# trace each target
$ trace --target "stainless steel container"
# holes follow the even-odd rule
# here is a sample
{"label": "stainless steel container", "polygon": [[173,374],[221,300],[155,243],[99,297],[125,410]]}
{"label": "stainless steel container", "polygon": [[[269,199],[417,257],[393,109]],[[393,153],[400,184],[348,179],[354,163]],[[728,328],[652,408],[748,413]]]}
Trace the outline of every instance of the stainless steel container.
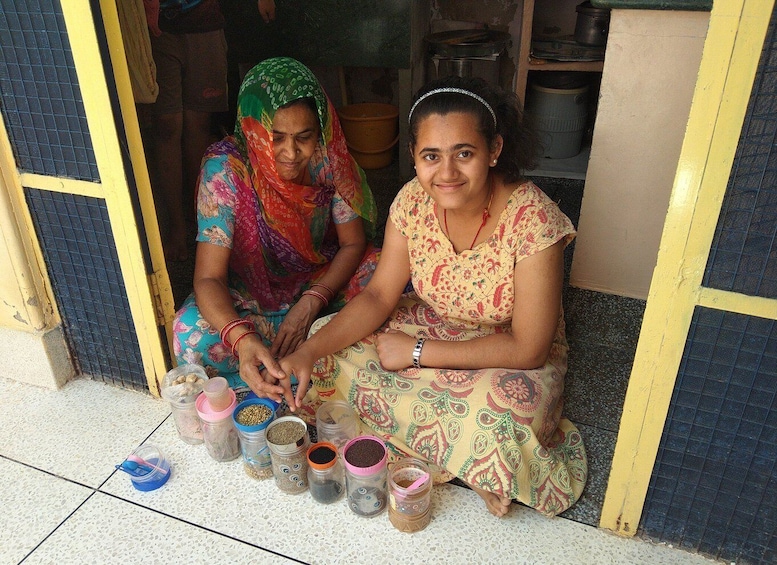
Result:
{"label": "stainless steel container", "polygon": [[509,33],[486,29],[465,29],[434,33],[425,37],[429,55],[426,77],[428,81],[446,76],[479,77],[492,84],[499,85],[500,71],[500,57],[512,39]]}

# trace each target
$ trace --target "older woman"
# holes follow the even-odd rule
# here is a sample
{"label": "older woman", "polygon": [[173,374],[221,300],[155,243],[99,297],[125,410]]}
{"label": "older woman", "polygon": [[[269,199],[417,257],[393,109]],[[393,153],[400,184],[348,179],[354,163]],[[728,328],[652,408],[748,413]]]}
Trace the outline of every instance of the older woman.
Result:
{"label": "older woman", "polygon": [[[395,455],[408,454],[430,461],[445,479],[455,475],[474,489],[494,516],[504,516],[514,498],[550,516],[568,509],[581,494],[587,478],[586,458],[579,430],[561,415],[567,352],[562,307],[563,249],[574,236],[573,224],[543,192],[520,176],[536,156],[537,142],[522,120],[517,98],[478,79],[451,78],[426,86],[417,95],[410,112],[410,143],[417,176],[400,190],[391,207],[379,265],[366,289],[328,322],[316,322],[313,334],[297,351],[281,360],[281,366],[301,382],[295,398],[284,380],[286,398],[293,409],[303,408],[304,385],[312,378],[321,399],[342,398],[351,403],[369,430],[387,442]],[[414,293],[402,293],[410,276]]]}
{"label": "older woman", "polygon": [[349,154],[334,108],[310,69],[290,58],[273,58],[260,63],[246,75],[238,96],[238,116],[234,134],[211,146],[203,159],[198,190],[198,240],[194,279],[194,293],[185,301],[175,320],[174,352],[179,362],[199,363],[227,378],[233,387],[246,383],[254,392],[280,400],[283,390],[276,381],[285,377],[275,359],[294,351],[304,341],[315,318],[338,309],[361,289],[374,269],[377,251],[368,243],[374,232],[375,204],[363,172]]}

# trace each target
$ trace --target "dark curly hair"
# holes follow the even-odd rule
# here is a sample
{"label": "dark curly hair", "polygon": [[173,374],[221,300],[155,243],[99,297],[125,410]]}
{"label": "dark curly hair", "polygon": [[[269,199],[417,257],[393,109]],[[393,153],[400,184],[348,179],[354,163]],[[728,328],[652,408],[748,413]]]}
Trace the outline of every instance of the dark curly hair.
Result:
{"label": "dark curly hair", "polygon": [[492,85],[480,78],[450,76],[433,81],[420,88],[413,100],[413,104],[427,93],[440,88],[454,88],[466,90],[484,99],[492,108],[496,116],[496,125],[490,112],[482,102],[468,95],[454,92],[446,92],[436,93],[422,100],[418,105],[413,107],[409,120],[409,139],[411,154],[415,146],[419,125],[422,120],[432,114],[443,115],[454,112],[469,113],[477,117],[480,132],[484,135],[489,147],[493,147],[498,134],[503,138],[503,148],[494,171],[502,174],[507,184],[521,179],[524,171],[530,170],[535,167],[540,151],[539,139],[534,129],[525,119],[518,97],[513,93]]}

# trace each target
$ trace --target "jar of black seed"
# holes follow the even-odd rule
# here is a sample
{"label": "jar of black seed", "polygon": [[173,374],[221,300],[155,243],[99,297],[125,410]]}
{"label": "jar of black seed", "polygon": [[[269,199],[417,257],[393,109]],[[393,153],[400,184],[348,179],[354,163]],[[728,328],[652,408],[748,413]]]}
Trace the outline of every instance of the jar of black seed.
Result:
{"label": "jar of black seed", "polygon": [[329,504],[335,502],[341,498],[345,490],[345,477],[344,470],[339,460],[336,446],[329,442],[319,442],[312,445],[307,451],[308,469],[308,487],[313,499],[322,504]]}
{"label": "jar of black seed", "polygon": [[378,516],[386,508],[388,492],[387,483],[387,451],[385,443],[379,438],[374,436],[358,436],[349,441],[343,448],[342,453],[343,464],[346,472],[346,485],[348,505],[354,513],[366,517]]}

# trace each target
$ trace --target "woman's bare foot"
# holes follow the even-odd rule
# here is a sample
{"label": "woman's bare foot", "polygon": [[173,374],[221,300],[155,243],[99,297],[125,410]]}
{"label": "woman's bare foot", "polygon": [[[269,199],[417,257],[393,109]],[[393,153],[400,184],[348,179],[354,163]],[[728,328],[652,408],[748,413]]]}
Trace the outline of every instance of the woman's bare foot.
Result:
{"label": "woman's bare foot", "polygon": [[485,502],[487,508],[492,515],[500,518],[506,515],[510,508],[512,500],[508,497],[501,497],[493,493],[474,486],[470,485],[471,489],[479,495]]}

